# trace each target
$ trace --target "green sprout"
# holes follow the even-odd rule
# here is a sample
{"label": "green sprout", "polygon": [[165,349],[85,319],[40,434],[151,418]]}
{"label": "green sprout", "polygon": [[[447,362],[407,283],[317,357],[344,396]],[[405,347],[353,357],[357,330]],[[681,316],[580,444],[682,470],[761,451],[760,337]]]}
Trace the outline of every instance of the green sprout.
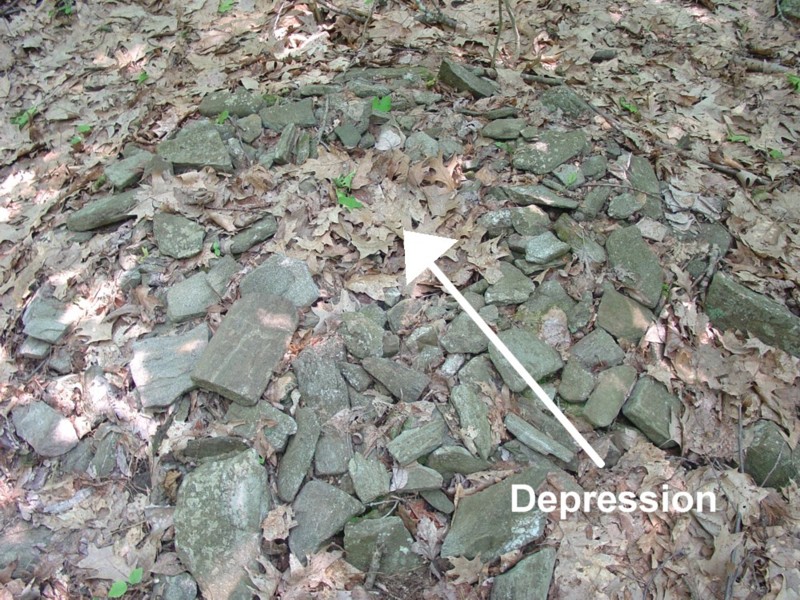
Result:
{"label": "green sprout", "polygon": [[71,16],[75,11],[74,0],[58,0],[55,5],[55,8],[49,11],[49,16],[51,17],[60,15],[67,16]]}
{"label": "green sprout", "polygon": [[218,14],[223,15],[232,10],[236,0],[221,0],[218,6]]}
{"label": "green sprout", "polygon": [[363,204],[358,201],[351,193],[352,182],[356,172],[354,171],[346,175],[339,175],[333,182],[336,189],[337,200],[339,204],[349,209],[363,208]]}
{"label": "green sprout", "polygon": [[727,138],[729,142],[738,143],[738,142],[747,143],[749,142],[749,136],[739,134],[735,134],[729,130]]}
{"label": "green sprout", "polygon": [[136,81],[137,84],[143,84],[149,79],[149,75],[146,71],[142,71],[137,78]]}
{"label": "green sprout", "polygon": [[800,92],[800,76],[792,74],[788,74],[787,79],[788,83],[793,87],[795,92]]}
{"label": "green sprout", "polygon": [[221,125],[223,124],[229,119],[230,115],[228,110],[224,110],[218,115],[216,119],[216,123],[217,125]]}
{"label": "green sprout", "polygon": [[221,255],[221,249],[219,241],[214,241],[211,248],[214,254],[218,259]]}
{"label": "green sprout", "polygon": [[391,97],[389,95],[381,97],[374,97],[372,101],[372,109],[378,112],[387,113],[391,111]]}
{"label": "green sprout", "polygon": [[11,123],[18,126],[20,130],[21,129],[28,125],[32,119],[38,112],[38,107],[34,105],[18,114],[11,119]]}
{"label": "green sprout", "polygon": [[633,114],[637,114],[639,111],[638,107],[633,102],[629,101],[624,97],[619,97],[619,105],[624,109],[628,111]]}
{"label": "green sprout", "polygon": [[768,153],[770,157],[771,158],[775,160],[781,160],[783,159],[785,155],[784,154],[781,150],[777,149],[770,149]]}
{"label": "green sprout", "polygon": [[127,581],[119,580],[113,582],[108,593],[108,598],[121,598],[128,590],[128,585],[136,585],[142,581],[143,573],[143,568],[135,568],[130,574],[127,579]]}

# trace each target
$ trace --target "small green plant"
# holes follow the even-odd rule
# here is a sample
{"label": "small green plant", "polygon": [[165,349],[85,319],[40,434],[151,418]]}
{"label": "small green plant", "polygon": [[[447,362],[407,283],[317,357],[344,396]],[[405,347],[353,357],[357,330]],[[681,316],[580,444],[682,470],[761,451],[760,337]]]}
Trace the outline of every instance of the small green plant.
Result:
{"label": "small green plant", "polygon": [[105,174],[103,174],[92,184],[92,188],[95,192],[101,188],[106,182],[107,178]]}
{"label": "small green plant", "polygon": [[800,76],[792,74],[788,74],[787,79],[788,83],[793,87],[795,92],[800,92]]}
{"label": "small green plant", "polygon": [[496,141],[494,144],[496,147],[506,152],[511,153],[511,148],[508,143]]}
{"label": "small green plant", "polygon": [[392,104],[391,101],[391,97],[389,95],[381,97],[374,97],[372,101],[372,108],[374,111],[386,113],[390,112]]}
{"label": "small green plant", "polygon": [[136,79],[136,83],[140,85],[145,83],[149,79],[149,75],[146,71],[142,71]]}
{"label": "small green plant", "polygon": [[577,182],[578,178],[578,173],[573,171],[568,174],[566,178],[566,182],[567,187],[569,187],[573,185]]}
{"label": "small green plant", "polygon": [[214,254],[218,259],[221,255],[221,249],[219,241],[214,241],[211,248]]}
{"label": "small green plant", "polygon": [[142,581],[143,573],[143,568],[136,568],[131,572],[126,581],[118,580],[113,582],[108,593],[108,598],[121,598],[128,590],[128,585],[136,585]]}
{"label": "small green plant", "polygon": [[149,251],[147,247],[143,246],[141,247],[142,255],[142,256],[138,258],[138,261],[141,262],[145,261],[149,256]]}
{"label": "small green plant", "polygon": [[619,97],[619,103],[620,107],[629,112],[633,114],[639,113],[639,110],[635,103],[628,100],[624,97]]}
{"label": "small green plant", "polygon": [[74,0],[58,0],[55,4],[54,9],[50,10],[48,14],[51,18],[55,16],[66,16],[68,17],[74,14],[75,10]]}
{"label": "small green plant", "polygon": [[358,201],[351,193],[352,182],[356,172],[354,171],[346,175],[339,175],[333,182],[336,189],[337,200],[339,204],[349,209],[363,208],[363,204]]}
{"label": "small green plant", "polygon": [[92,132],[92,127],[88,125],[78,125],[76,128],[76,134],[72,136],[69,143],[73,146],[77,146],[84,141],[84,135]]}
{"label": "small green plant", "polygon": [[38,107],[34,105],[18,114],[11,119],[11,123],[18,126],[21,129],[30,124],[31,121],[38,111]]}
{"label": "small green plant", "polygon": [[218,6],[218,13],[222,15],[226,14],[227,12],[231,11],[235,3],[235,0],[221,0]]}
{"label": "small green plant", "polygon": [[217,116],[216,120],[216,124],[221,125],[225,123],[229,118],[230,116],[229,111],[225,110],[224,110]]}
{"label": "small green plant", "polygon": [[784,154],[781,150],[777,149],[770,149],[768,153],[770,157],[771,158],[775,160],[781,160],[783,159],[785,155]]}
{"label": "small green plant", "polygon": [[735,134],[729,129],[727,139],[729,142],[738,143],[738,142],[747,143],[749,142],[749,136],[739,134]]}

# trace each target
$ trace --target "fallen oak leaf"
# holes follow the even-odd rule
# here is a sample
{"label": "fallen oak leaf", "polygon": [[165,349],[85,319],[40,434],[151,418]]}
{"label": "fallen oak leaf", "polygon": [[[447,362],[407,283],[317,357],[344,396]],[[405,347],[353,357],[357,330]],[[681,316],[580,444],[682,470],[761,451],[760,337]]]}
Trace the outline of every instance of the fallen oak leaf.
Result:
{"label": "fallen oak leaf", "polygon": [[470,560],[463,557],[450,557],[449,560],[453,564],[453,568],[447,571],[446,574],[451,580],[454,585],[465,584],[472,584],[477,582],[488,574],[488,565],[483,564],[479,553],[474,559]]}

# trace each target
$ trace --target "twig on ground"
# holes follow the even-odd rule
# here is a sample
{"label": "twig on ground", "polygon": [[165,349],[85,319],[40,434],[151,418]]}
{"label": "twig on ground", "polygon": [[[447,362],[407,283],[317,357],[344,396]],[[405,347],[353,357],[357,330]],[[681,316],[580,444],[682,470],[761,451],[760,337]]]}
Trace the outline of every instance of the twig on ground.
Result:
{"label": "twig on ground", "polygon": [[492,52],[491,59],[491,67],[494,69],[496,66],[496,57],[504,23],[503,18],[503,0],[498,0],[498,30],[496,36],[495,41]]}
{"label": "twig on ground", "polygon": [[667,556],[659,565],[649,578],[642,593],[642,600],[647,600],[647,596],[650,588],[656,576],[666,567],[667,563],[673,559],[683,558],[686,554],[685,550],[680,549]]}
{"label": "twig on ground", "polygon": [[553,77],[528,74],[522,73],[522,79],[527,83],[540,83],[546,85],[555,86],[564,85],[566,80],[559,78]]}
{"label": "twig on ground", "polygon": [[333,5],[326,0],[317,0],[321,6],[330,12],[349,17],[360,23],[366,23],[369,17],[359,11],[345,8],[339,8]]}
{"label": "twig on ground", "polygon": [[374,587],[376,578],[380,568],[380,561],[382,553],[382,545],[377,543],[375,549],[372,555],[367,574],[365,578],[364,589],[369,590]]}
{"label": "twig on ground", "polygon": [[519,57],[521,49],[520,33],[517,25],[515,16],[508,0],[502,0],[504,5],[505,5],[514,34],[515,47],[514,48],[514,60],[516,61]]}
{"label": "twig on ground", "polygon": [[422,0],[415,0],[417,7],[421,14],[414,18],[425,25],[441,25],[453,29],[457,29],[457,21],[441,12],[438,8],[434,7],[433,11],[428,9],[423,5]]}

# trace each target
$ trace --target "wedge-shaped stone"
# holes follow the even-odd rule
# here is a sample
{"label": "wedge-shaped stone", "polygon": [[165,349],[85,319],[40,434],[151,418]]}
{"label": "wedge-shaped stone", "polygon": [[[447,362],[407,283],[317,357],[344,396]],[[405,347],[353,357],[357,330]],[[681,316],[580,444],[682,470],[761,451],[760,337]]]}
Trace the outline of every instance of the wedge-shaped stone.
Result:
{"label": "wedge-shaped stone", "polygon": [[298,325],[298,318],[295,306],[286,299],[266,294],[249,294],[234,303],[201,357],[192,374],[192,378],[198,386],[245,405],[254,405],[266,389],[273,371],[285,353],[287,345]]}
{"label": "wedge-shaped stone", "polygon": [[[553,374],[562,368],[563,362],[558,352],[537,337],[532,331],[519,328],[514,328],[501,332],[498,336],[527,371],[536,381]],[[489,355],[494,365],[509,388],[516,392],[521,392],[528,386],[496,348],[492,345],[489,349]]]}
{"label": "wedge-shaped stone", "polygon": [[233,172],[233,167],[229,153],[214,123],[206,120],[202,120],[188,125],[173,139],[162,142],[158,147],[157,151],[160,156],[170,162],[178,169],[200,169],[204,167],[210,167],[218,171],[227,172]]}
{"label": "wedge-shaped stone", "polygon": [[131,191],[88,202],[85,206],[68,217],[66,224],[68,229],[79,232],[88,231],[125,220],[133,216],[131,212],[136,205],[137,201],[134,191]]}
{"label": "wedge-shaped stone", "polygon": [[412,402],[418,400],[431,380],[426,375],[388,359],[371,357],[366,357],[361,364],[371,376],[382,384],[398,399],[405,402]]}
{"label": "wedge-shaped stone", "polygon": [[377,548],[381,548],[380,571],[384,573],[393,573],[410,571],[422,565],[421,556],[412,551],[413,539],[399,517],[389,516],[376,519],[364,519],[355,523],[348,524],[345,528],[344,543],[348,562],[366,572],[370,569],[370,565]]}

